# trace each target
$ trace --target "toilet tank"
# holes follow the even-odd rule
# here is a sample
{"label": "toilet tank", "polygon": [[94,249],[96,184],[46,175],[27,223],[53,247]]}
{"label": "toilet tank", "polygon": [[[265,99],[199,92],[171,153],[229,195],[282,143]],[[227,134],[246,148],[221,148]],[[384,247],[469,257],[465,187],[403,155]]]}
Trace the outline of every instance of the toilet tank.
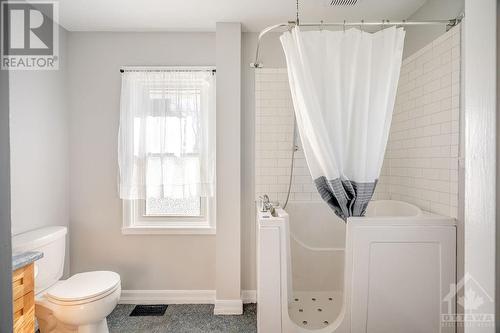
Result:
{"label": "toilet tank", "polygon": [[12,243],[13,254],[29,251],[38,251],[43,253],[43,258],[35,262],[35,294],[40,293],[56,283],[63,275],[65,252],[65,248],[67,228],[63,226],[51,226],[30,231],[13,236]]}

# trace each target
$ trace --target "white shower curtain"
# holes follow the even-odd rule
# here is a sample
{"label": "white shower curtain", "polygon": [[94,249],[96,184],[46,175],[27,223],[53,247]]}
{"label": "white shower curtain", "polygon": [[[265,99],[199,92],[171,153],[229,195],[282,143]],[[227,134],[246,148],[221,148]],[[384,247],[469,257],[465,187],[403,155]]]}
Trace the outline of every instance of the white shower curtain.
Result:
{"label": "white shower curtain", "polygon": [[350,216],[362,216],[373,194],[381,169],[388,137],[401,65],[405,31],[401,28],[391,27],[372,34],[355,29],[344,31],[302,31],[297,26],[280,37],[286,57],[290,87],[299,131],[305,156],[312,176],[320,195],[338,215],[345,220]]}

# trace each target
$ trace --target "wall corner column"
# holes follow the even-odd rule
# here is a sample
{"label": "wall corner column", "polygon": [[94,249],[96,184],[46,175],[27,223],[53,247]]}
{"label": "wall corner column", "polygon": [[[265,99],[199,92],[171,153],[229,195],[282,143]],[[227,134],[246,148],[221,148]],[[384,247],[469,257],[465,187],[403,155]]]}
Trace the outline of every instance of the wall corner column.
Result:
{"label": "wall corner column", "polygon": [[477,307],[466,307],[465,311],[471,316],[466,316],[463,324],[464,332],[496,332],[493,323],[483,323],[474,321],[474,315],[493,315],[495,311],[495,281],[499,278],[495,276],[495,267],[498,262],[496,255],[496,194],[496,137],[497,133],[496,122],[497,113],[496,86],[497,75],[496,52],[497,2],[493,0],[478,1],[465,0],[464,37],[464,115],[465,122],[464,139],[465,165],[464,190],[464,274],[472,277],[486,295],[484,304]]}
{"label": "wall corner column", "polygon": [[241,146],[241,23],[222,22],[216,24],[216,66],[217,70],[216,115],[216,125],[217,129],[216,150],[217,201],[216,208],[216,296],[214,312],[217,315],[226,315],[242,314],[241,285]]}

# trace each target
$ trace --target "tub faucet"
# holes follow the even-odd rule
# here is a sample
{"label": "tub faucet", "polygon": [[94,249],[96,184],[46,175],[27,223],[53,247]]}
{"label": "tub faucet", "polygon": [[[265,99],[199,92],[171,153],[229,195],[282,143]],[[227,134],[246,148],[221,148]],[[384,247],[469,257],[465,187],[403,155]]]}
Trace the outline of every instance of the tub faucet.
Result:
{"label": "tub faucet", "polygon": [[262,207],[261,211],[263,212],[270,211],[271,207],[272,209],[272,203],[271,205],[269,197],[267,194],[263,194],[265,195],[259,197],[259,198],[262,202]]}
{"label": "tub faucet", "polygon": [[269,211],[273,216],[275,211],[274,206],[272,202],[270,202],[269,196],[266,194],[263,195],[258,198],[262,201],[262,207],[261,211],[263,212],[267,212]]}

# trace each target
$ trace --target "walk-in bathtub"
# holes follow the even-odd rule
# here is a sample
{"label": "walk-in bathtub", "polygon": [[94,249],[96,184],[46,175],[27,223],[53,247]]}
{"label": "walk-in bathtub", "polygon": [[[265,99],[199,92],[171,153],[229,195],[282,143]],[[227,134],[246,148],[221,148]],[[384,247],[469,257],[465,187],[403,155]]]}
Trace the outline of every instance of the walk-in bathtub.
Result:
{"label": "walk-in bathtub", "polygon": [[269,212],[257,212],[258,238],[257,271],[258,333],[334,332],[349,333],[366,332],[370,333],[455,332],[455,328],[449,323],[441,322],[442,315],[455,312],[454,284],[456,280],[456,228],[454,219],[427,213],[403,201],[371,201],[365,217],[350,218],[347,224],[331,213],[325,203],[292,203],[284,210],[278,207],[273,217]]}

